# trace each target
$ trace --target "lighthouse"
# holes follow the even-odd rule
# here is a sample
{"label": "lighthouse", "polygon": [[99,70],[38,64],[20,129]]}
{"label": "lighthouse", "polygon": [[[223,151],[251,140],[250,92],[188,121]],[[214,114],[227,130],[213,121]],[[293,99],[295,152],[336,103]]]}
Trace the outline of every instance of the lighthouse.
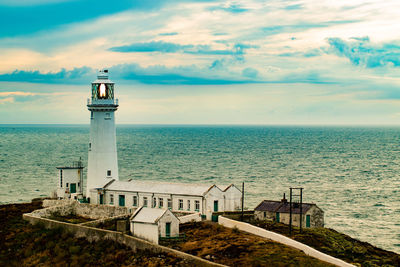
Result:
{"label": "lighthouse", "polygon": [[87,172],[86,197],[90,197],[90,191],[94,189],[100,189],[113,180],[118,180],[118,165],[116,141],[115,112],[118,107],[118,99],[114,99],[114,83],[108,77],[108,70],[104,69],[99,71],[97,78],[91,85],[91,97],[87,102],[87,106],[90,113],[90,138],[88,148],[88,163]]}

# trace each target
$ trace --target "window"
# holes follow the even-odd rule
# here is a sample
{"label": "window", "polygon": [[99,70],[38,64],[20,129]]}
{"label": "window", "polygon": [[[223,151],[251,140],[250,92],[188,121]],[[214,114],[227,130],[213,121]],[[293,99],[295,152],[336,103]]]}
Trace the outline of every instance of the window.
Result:
{"label": "window", "polygon": [[137,206],[137,196],[133,196],[133,206]]}
{"label": "window", "polygon": [[110,113],[105,113],[105,115],[104,119],[106,120],[110,120],[111,118]]}
{"label": "window", "polygon": [[191,206],[190,208],[190,200],[188,200],[187,203],[187,210],[190,210]]}
{"label": "window", "polygon": [[80,187],[80,183],[78,181],[78,189]]}
{"label": "window", "polygon": [[66,187],[68,188],[69,187],[69,183],[66,183]]}
{"label": "window", "polygon": [[64,171],[60,170],[60,185],[61,189],[63,186],[63,172]]}
{"label": "window", "polygon": [[107,176],[111,176],[111,170],[107,170]]}
{"label": "window", "polygon": [[183,199],[179,199],[179,210],[183,210]]}
{"label": "window", "polygon": [[147,207],[148,203],[148,201],[147,197],[143,197],[143,207]]}
{"label": "window", "polygon": [[89,143],[89,150],[91,150],[91,143]]}
{"label": "window", "polygon": [[153,199],[152,206],[154,209],[156,207],[156,203],[157,203],[155,196]]}
{"label": "window", "polygon": [[114,195],[112,194],[110,194],[110,204],[113,205],[114,203]]}
{"label": "window", "polygon": [[266,218],[266,212],[264,212],[264,218]]}
{"label": "window", "polygon": [[94,114],[92,110],[91,112],[91,119],[95,118],[94,117]]}
{"label": "window", "polygon": [[159,208],[163,208],[163,198],[159,198]]}
{"label": "window", "polygon": [[195,211],[199,211],[200,209],[200,201],[199,200],[195,200]]}
{"label": "window", "polygon": [[172,209],[172,199],[168,199],[168,208],[171,209]]}

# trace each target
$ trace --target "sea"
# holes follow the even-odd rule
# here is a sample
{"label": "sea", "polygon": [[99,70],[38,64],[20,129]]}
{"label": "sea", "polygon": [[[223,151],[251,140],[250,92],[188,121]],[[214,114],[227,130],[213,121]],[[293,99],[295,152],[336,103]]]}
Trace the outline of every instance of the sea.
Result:
{"label": "sea", "polygon": [[[400,127],[322,127],[278,126],[225,126],[153,125],[118,125],[116,129],[120,180],[128,179],[226,185],[233,183],[241,188],[243,182],[245,189],[245,208],[254,209],[261,200],[280,200],[285,192],[288,197],[290,187],[303,187],[303,202],[315,203],[324,210],[326,226],[382,248],[400,253]],[[81,158],[85,166],[87,165],[89,130],[89,125],[0,125],[0,204],[26,202],[36,197],[48,196],[57,186],[57,166],[67,166]]]}

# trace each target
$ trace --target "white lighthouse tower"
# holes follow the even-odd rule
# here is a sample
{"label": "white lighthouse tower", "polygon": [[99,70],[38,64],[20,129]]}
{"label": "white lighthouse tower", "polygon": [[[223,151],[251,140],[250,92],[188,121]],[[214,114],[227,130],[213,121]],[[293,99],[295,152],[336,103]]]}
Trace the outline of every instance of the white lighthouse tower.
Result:
{"label": "white lighthouse tower", "polygon": [[86,197],[90,197],[90,190],[103,188],[108,183],[114,179],[118,181],[118,165],[116,141],[116,137],[115,118],[114,114],[118,107],[118,99],[114,99],[114,83],[108,79],[108,69],[100,70],[96,80],[92,84],[91,97],[88,101],[87,105],[88,109],[91,113],[90,118],[90,136],[88,158]]}

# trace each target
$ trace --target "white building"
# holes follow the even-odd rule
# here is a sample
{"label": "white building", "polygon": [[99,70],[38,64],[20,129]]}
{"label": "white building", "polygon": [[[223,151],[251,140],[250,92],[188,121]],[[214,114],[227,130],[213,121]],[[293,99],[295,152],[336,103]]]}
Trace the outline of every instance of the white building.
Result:
{"label": "white building", "polygon": [[137,237],[142,238],[151,242],[158,244],[159,237],[174,237],[179,236],[179,221],[177,217],[168,209],[154,209],[143,207],[139,207],[134,214],[130,217],[130,229],[132,234]]}
{"label": "white building", "polygon": [[81,161],[76,161],[78,162],[73,162],[73,166],[61,167],[56,167],[59,171],[58,181],[58,185],[56,193],[57,198],[61,199],[62,198],[66,198],[77,197],[78,195],[82,195],[83,191],[82,186],[83,188],[83,167]]}
{"label": "white building", "polygon": [[240,210],[242,193],[236,186],[232,185],[225,187],[215,185],[155,182],[130,180],[132,181],[113,181],[101,188],[90,189],[90,197],[92,203],[131,207],[139,207],[141,206],[156,209],[161,209],[168,208],[174,212],[187,213],[199,212],[210,220],[213,212],[234,211]]}
{"label": "white building", "polygon": [[[118,102],[114,94],[114,84],[108,77],[108,70],[101,70],[91,86],[91,97],[86,104],[90,112],[90,139],[88,147],[88,165],[86,191],[86,199],[91,203],[103,204],[119,206],[137,207],[141,206],[156,209],[169,208],[172,212],[193,213],[199,212],[209,220],[214,212],[233,211],[241,209],[241,191],[233,185],[223,187],[210,184],[202,185],[136,181],[119,181],[116,139],[115,118],[114,114],[118,107]],[[67,167],[60,169],[60,181],[57,196],[61,198],[70,197],[73,192],[82,192],[82,167],[77,168]]]}
{"label": "white building", "polygon": [[90,119],[90,139],[88,149],[88,162],[87,185],[87,197],[91,188],[100,188],[113,179],[118,181],[118,167],[116,141],[116,134],[114,113],[118,107],[118,100],[114,98],[114,83],[108,79],[108,70],[101,70],[96,80],[92,82],[91,99],[88,99],[87,108],[91,112]]}

